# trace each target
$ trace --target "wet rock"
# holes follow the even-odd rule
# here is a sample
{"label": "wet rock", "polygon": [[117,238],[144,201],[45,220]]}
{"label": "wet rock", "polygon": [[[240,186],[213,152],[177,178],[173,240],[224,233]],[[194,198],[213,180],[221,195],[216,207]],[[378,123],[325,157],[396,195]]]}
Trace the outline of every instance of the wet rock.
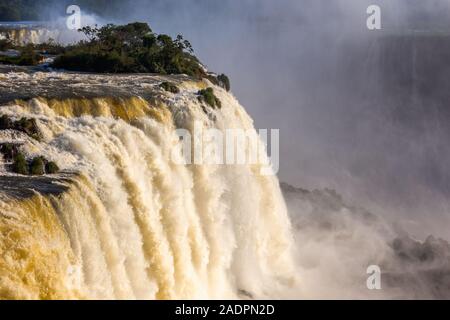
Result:
{"label": "wet rock", "polygon": [[197,96],[198,94],[198,99],[201,103],[205,103],[209,105],[211,107],[215,109],[216,108],[221,109],[222,105],[220,100],[215,96],[213,88],[209,88],[198,91]]}
{"label": "wet rock", "polygon": [[59,172],[60,170],[60,169],[55,162],[48,162],[45,167],[46,173],[49,174],[55,174]]}
{"label": "wet rock", "polygon": [[22,118],[18,121],[14,121],[4,114],[0,119],[0,130],[14,130],[22,132],[35,139],[38,140],[40,139],[40,132],[35,119]]}
{"label": "wet rock", "polygon": [[23,118],[14,123],[14,129],[18,131],[21,131],[25,133],[29,136],[35,139],[39,140],[40,136],[40,132],[35,119],[31,119]]}
{"label": "wet rock", "polygon": [[160,87],[164,89],[166,91],[170,92],[174,94],[178,94],[180,91],[180,89],[174,84],[170,82],[162,82],[160,85]]}

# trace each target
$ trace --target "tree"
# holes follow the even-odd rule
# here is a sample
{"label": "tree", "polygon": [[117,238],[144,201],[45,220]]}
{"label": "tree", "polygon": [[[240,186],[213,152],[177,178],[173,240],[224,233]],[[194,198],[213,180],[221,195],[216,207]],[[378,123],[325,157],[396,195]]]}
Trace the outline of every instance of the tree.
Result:
{"label": "tree", "polygon": [[145,23],[136,22],[121,26],[109,24],[100,28],[85,27],[79,30],[86,35],[87,39],[68,49],[54,61],[54,67],[77,71],[105,72],[120,73],[145,72],[167,74],[186,74],[192,76],[203,77],[205,73],[198,60],[193,54],[192,45],[180,35],[174,40],[168,35],[162,34],[158,35],[153,32],[149,25]]}

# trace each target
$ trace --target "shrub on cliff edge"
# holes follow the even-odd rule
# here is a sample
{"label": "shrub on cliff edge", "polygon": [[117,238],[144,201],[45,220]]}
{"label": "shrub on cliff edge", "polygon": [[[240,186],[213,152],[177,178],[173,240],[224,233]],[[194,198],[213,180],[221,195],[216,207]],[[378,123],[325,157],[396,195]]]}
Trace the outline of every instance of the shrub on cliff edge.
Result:
{"label": "shrub on cliff edge", "polygon": [[147,23],[137,22],[118,26],[111,24],[99,28],[85,27],[79,30],[86,35],[87,41],[81,41],[77,44],[66,48],[66,52],[56,58],[52,67],[76,71],[84,71],[106,73],[140,73],[183,74],[200,77],[204,76],[205,72],[197,59],[193,54],[192,45],[180,35],[173,39],[167,35],[154,33]]}
{"label": "shrub on cliff edge", "polygon": [[213,88],[209,87],[209,88],[198,91],[198,100],[203,103],[207,104],[213,108],[219,108],[219,110],[222,106],[221,101],[215,96]]}
{"label": "shrub on cliff edge", "polygon": [[45,173],[45,163],[43,158],[41,157],[35,157],[31,162],[30,167],[30,171],[31,175],[44,175]]}
{"label": "shrub on cliff edge", "polygon": [[14,160],[12,168],[13,172],[23,175],[29,175],[28,164],[26,160],[25,157],[22,153],[18,153],[14,158]]}
{"label": "shrub on cliff edge", "polygon": [[59,172],[60,170],[56,163],[54,162],[48,162],[45,167],[46,169],[46,173],[49,174],[55,174]]}

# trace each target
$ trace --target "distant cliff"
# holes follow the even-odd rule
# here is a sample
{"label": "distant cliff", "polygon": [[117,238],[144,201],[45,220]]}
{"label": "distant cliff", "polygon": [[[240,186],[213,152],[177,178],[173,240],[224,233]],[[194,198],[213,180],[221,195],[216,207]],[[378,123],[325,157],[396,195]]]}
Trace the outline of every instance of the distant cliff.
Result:
{"label": "distant cliff", "polygon": [[[422,241],[411,238],[408,234],[398,229],[391,223],[364,209],[349,205],[335,190],[318,190],[310,191],[298,188],[282,183],[281,187],[284,194],[293,226],[300,266],[300,274],[303,275],[306,296],[316,298],[401,299],[450,299],[450,243],[442,239],[437,239],[431,236]],[[378,265],[381,270],[382,290],[368,290],[365,283],[369,275],[365,272],[370,265]]]}

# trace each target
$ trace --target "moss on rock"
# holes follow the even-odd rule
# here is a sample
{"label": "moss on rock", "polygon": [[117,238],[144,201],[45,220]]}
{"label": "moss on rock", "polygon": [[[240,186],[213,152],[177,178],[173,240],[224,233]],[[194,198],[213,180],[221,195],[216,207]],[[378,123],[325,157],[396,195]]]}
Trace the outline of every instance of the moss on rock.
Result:
{"label": "moss on rock", "polygon": [[220,109],[222,106],[221,101],[215,96],[213,88],[209,87],[209,88],[198,91],[198,100],[203,103],[205,103],[212,107],[212,108],[216,108]]}
{"label": "moss on rock", "polygon": [[166,91],[176,94],[180,92],[180,89],[174,84],[170,82],[164,82],[160,84],[160,87],[164,89]]}
{"label": "moss on rock", "polygon": [[30,166],[30,174],[33,175],[44,175],[45,173],[45,162],[43,158],[44,157],[36,157],[31,161]]}
{"label": "moss on rock", "polygon": [[28,175],[29,173],[28,163],[27,162],[24,155],[22,153],[18,153],[14,158],[14,160],[12,168],[13,172],[18,173],[16,174]]}
{"label": "moss on rock", "polygon": [[59,172],[60,170],[60,169],[55,162],[50,161],[50,162],[47,163],[45,167],[47,175],[48,174],[55,174]]}
{"label": "moss on rock", "polygon": [[10,117],[4,115],[0,117],[0,130],[15,130],[23,132],[29,136],[39,141],[41,136],[36,120],[35,119],[23,118],[17,121],[13,121]]}
{"label": "moss on rock", "polygon": [[219,86],[220,86],[226,90],[226,91],[230,91],[231,89],[231,84],[229,78],[225,74],[221,74],[217,77],[218,83],[219,81]]}

